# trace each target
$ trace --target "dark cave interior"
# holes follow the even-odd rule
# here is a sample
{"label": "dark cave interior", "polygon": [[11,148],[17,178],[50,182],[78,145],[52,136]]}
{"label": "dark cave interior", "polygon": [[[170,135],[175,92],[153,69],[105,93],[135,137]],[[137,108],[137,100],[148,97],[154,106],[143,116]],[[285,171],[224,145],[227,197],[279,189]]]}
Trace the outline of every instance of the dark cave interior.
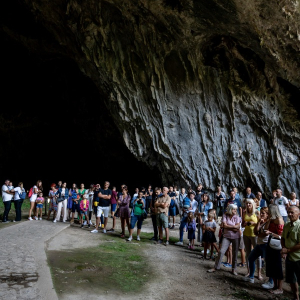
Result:
{"label": "dark cave interior", "polygon": [[119,131],[116,127],[108,110],[104,104],[103,97],[91,80],[82,74],[75,63],[69,58],[63,55],[32,51],[7,34],[7,27],[15,33],[37,39],[41,38],[51,40],[51,36],[39,25],[35,23],[30,14],[18,0],[3,4],[0,15],[1,25],[0,37],[2,44],[0,51],[2,109],[0,115],[0,136],[1,140],[0,153],[1,157],[0,164],[2,182],[8,177],[16,186],[19,181],[23,181],[27,190],[39,179],[43,180],[46,189],[53,182],[60,180],[66,181],[69,186],[74,182],[78,184],[82,182],[88,185],[97,181],[102,185],[104,180],[108,180],[118,187],[124,183],[128,185],[131,192],[136,187],[145,186],[150,183],[154,185],[161,183],[158,170],[150,170],[146,164],[137,160],[126,147]]}

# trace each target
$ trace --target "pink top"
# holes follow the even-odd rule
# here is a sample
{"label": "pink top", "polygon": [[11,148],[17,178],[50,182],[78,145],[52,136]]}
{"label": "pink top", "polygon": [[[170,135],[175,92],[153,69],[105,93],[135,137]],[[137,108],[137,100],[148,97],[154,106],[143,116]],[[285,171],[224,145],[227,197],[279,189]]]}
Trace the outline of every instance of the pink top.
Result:
{"label": "pink top", "polygon": [[[89,200],[83,200],[80,202],[80,210],[83,211],[87,211],[89,207]],[[86,203],[84,202],[86,201]]]}
{"label": "pink top", "polygon": [[[233,226],[239,223],[241,223],[241,218],[237,215],[233,215],[231,219],[229,215],[224,214],[223,217],[223,223],[225,223],[230,226]],[[235,232],[229,229],[224,229],[224,231],[223,236],[229,239],[235,239],[240,238],[240,231]]]}

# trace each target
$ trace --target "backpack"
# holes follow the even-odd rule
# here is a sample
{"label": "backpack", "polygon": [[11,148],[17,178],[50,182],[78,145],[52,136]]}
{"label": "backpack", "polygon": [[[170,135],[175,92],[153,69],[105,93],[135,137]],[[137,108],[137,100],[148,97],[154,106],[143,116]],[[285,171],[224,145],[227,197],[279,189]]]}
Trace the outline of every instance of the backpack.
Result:
{"label": "backpack", "polygon": [[29,199],[33,194],[33,188],[34,187],[30,188],[28,195]]}
{"label": "backpack", "polygon": [[25,200],[26,196],[26,192],[25,191],[21,191],[23,192],[19,193],[19,197],[21,200]]}

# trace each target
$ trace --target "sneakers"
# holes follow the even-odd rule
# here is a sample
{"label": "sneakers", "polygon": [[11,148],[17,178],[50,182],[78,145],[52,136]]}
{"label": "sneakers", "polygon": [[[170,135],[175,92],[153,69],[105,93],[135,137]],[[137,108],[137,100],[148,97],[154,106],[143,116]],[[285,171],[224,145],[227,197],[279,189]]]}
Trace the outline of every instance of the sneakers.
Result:
{"label": "sneakers", "polygon": [[[28,219],[28,220],[32,221],[33,220],[30,216]],[[6,220],[5,224],[7,222]]]}
{"label": "sneakers", "polygon": [[140,241],[140,237],[138,235],[137,237],[137,241]]}
{"label": "sneakers", "polygon": [[170,245],[169,244],[169,241],[167,241],[163,244],[166,246]]}
{"label": "sneakers", "polygon": [[103,229],[103,233],[106,233],[106,229]]}
{"label": "sneakers", "polygon": [[153,235],[153,237],[148,240],[154,241],[157,241],[157,237],[156,239]]}
{"label": "sneakers", "polygon": [[98,233],[98,231],[99,230],[95,229],[90,232],[92,233]]}
{"label": "sneakers", "polygon": [[58,221],[55,219],[54,218],[53,223],[56,223]]}
{"label": "sneakers", "polygon": [[228,268],[232,268],[232,265],[228,263],[222,263],[223,266]]}
{"label": "sneakers", "polygon": [[87,221],[85,220],[83,224],[84,226],[87,225]]}
{"label": "sneakers", "polygon": [[265,289],[272,289],[274,287],[274,283],[267,282],[263,284],[262,283],[262,287]]}
{"label": "sneakers", "polygon": [[34,219],[38,221],[40,219],[38,218]]}
{"label": "sneakers", "polygon": [[89,223],[88,228],[90,228],[90,224]]}
{"label": "sneakers", "polygon": [[191,246],[189,244],[188,249],[191,249]]}
{"label": "sneakers", "polygon": [[106,231],[108,232],[114,232],[114,229],[112,228],[108,230]]}
{"label": "sneakers", "polygon": [[163,240],[159,239],[157,242],[157,244],[163,244]]}
{"label": "sneakers", "polygon": [[170,227],[170,229],[174,229],[175,227],[174,223],[173,226]]}
{"label": "sneakers", "polygon": [[39,218],[39,220],[42,220],[42,218]]}
{"label": "sneakers", "polygon": [[35,216],[34,219],[37,220],[39,219]]}
{"label": "sneakers", "polygon": [[[9,221],[5,220],[7,221],[2,221],[2,223],[9,223]],[[31,220],[32,220],[32,219],[31,218]]]}
{"label": "sneakers", "polygon": [[181,241],[177,242],[176,241],[175,245],[182,246],[183,246],[183,242],[179,242]]}
{"label": "sneakers", "polygon": [[72,218],[70,222],[70,224],[74,224],[74,219]]}
{"label": "sneakers", "polygon": [[93,225],[92,221],[90,219],[89,224],[92,225]]}
{"label": "sneakers", "polygon": [[84,224],[83,224],[79,227],[82,228],[83,228]]}
{"label": "sneakers", "polygon": [[244,281],[252,283],[254,283],[254,278],[251,278],[247,276],[247,277],[242,278],[244,279]]}
{"label": "sneakers", "polygon": [[104,228],[104,224],[101,224],[101,228]]}
{"label": "sneakers", "polygon": [[126,240],[128,241],[132,241],[132,236],[131,236]]}

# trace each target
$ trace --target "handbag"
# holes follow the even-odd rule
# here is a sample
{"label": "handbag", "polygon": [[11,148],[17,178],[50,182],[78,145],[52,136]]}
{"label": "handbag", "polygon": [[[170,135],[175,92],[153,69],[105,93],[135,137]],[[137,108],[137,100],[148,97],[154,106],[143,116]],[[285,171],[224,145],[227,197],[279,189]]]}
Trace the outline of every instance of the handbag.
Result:
{"label": "handbag", "polygon": [[118,207],[114,215],[115,217],[119,218],[120,213],[120,209]]}
{"label": "handbag", "polygon": [[19,194],[19,197],[21,200],[25,200],[26,196],[26,192],[25,191],[17,194]]}
{"label": "handbag", "polygon": [[144,209],[143,215],[142,213],[142,218],[143,220],[147,219],[148,214],[147,213]]}
{"label": "handbag", "polygon": [[281,238],[279,239],[275,238],[271,236],[270,235],[268,242],[270,247],[275,250],[282,250],[281,242]]}
{"label": "handbag", "polygon": [[58,197],[57,200],[58,204],[59,203],[65,200],[64,197]]}

